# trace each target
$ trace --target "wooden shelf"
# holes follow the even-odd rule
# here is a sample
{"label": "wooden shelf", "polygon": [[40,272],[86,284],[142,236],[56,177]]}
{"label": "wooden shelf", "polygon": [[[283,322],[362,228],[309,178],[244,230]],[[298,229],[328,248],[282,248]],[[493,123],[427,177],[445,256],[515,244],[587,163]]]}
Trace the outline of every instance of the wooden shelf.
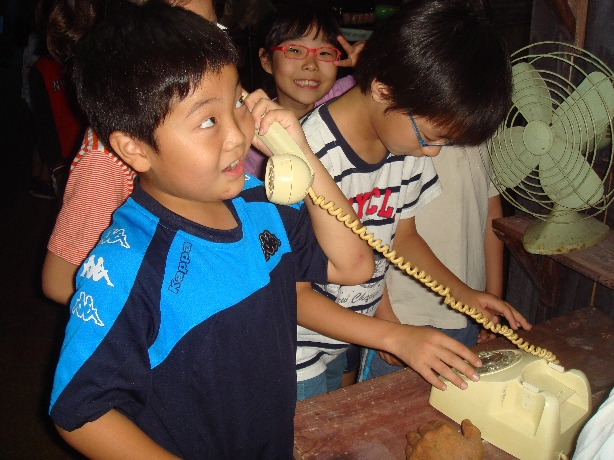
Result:
{"label": "wooden shelf", "polygon": [[[610,231],[608,235],[604,241],[590,248],[564,254],[545,256],[584,275],[610,289],[614,289],[614,232]],[[543,257],[527,253],[522,246],[522,235],[529,224],[533,222],[535,218],[525,215],[496,219],[493,223],[493,229],[499,238],[512,250],[514,255],[519,255],[524,258]]]}

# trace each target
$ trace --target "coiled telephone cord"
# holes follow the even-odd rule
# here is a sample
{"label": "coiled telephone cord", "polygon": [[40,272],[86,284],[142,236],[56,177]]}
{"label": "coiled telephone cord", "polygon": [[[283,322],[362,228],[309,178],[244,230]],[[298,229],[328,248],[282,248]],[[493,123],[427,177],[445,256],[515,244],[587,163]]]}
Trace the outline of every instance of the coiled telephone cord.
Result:
{"label": "coiled telephone cord", "polygon": [[375,240],[374,233],[366,234],[367,228],[357,219],[351,222],[350,214],[340,215],[344,212],[341,207],[334,209],[335,204],[332,200],[324,204],[325,198],[321,196],[317,196],[311,187],[308,192],[315,205],[327,211],[330,215],[335,217],[363,240],[380,253],[394,265],[426,286],[444,298],[444,303],[454,309],[471,317],[486,329],[504,336],[520,349],[558,365],[559,362],[554,354],[546,349],[532,345],[523,339],[512,329],[507,326],[494,323],[475,308],[456,300],[449,294],[450,289],[440,284],[425,272],[417,267],[412,268],[410,262],[405,262],[402,256],[397,258],[394,250],[390,251],[389,245],[381,245],[382,239]]}

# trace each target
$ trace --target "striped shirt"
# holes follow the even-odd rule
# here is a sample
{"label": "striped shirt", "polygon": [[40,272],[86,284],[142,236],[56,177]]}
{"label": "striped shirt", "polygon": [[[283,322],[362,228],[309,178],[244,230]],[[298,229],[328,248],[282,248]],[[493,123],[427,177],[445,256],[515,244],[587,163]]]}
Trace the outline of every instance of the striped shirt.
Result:
{"label": "striped shirt", "polygon": [[[329,113],[327,106],[323,105],[317,109],[304,121],[303,128],[310,146],[348,199],[363,224],[381,240],[383,245],[392,244],[399,220],[415,216],[419,210],[443,191],[431,159],[427,157],[397,156],[388,153],[382,161],[376,164],[368,164],[358,156],[342,136]],[[389,265],[388,261],[376,252],[376,263],[375,272],[371,280],[359,286],[313,285],[314,289],[344,307],[372,317],[381,299],[385,285],[385,275]],[[348,344],[335,340],[299,326],[298,331],[297,366],[297,381],[307,380],[324,372],[327,364],[346,349]]]}
{"label": "striped shirt", "polygon": [[59,257],[74,265],[80,265],[98,241],[103,231],[110,225],[113,212],[126,201],[133,191],[133,185],[136,173],[124,163],[113,153],[105,148],[91,128],[87,128],[81,148],[71,165],[71,169],[63,199],[63,204],[48,244],[48,250]]}

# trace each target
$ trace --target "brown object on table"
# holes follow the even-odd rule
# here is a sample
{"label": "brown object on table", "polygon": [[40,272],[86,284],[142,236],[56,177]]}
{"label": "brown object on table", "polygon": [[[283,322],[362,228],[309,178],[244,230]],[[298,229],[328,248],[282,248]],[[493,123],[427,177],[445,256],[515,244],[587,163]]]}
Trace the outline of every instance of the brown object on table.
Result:
{"label": "brown object on table", "polygon": [[466,419],[461,422],[461,434],[451,425],[441,420],[435,420],[422,425],[415,431],[409,432],[406,437],[408,442],[405,453],[407,460],[483,460],[484,448],[480,430],[472,424],[470,420]]}
{"label": "brown object on table", "polygon": [[[303,460],[320,459],[384,459],[405,459],[406,433],[421,425],[435,419],[448,420],[454,427],[459,426],[431,406],[428,401],[431,386],[419,375],[409,368],[394,373],[299,402],[297,406],[295,420],[294,458]],[[585,308],[537,325],[530,331],[523,331],[519,334],[530,342],[553,351],[566,369],[579,369],[585,373],[591,385],[594,411],[605,398],[614,384],[614,324],[607,316],[592,308]],[[501,337],[472,348],[475,351],[515,348],[507,339]],[[515,458],[488,443],[484,443],[484,459],[512,459]]]}

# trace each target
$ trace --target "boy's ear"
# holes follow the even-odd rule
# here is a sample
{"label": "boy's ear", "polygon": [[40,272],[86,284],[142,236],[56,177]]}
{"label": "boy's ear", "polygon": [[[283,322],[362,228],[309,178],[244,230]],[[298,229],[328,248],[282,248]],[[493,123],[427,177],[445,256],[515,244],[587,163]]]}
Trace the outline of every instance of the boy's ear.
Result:
{"label": "boy's ear", "polygon": [[372,97],[376,102],[381,103],[388,104],[390,101],[390,89],[385,85],[374,79],[371,83],[371,93]]}
{"label": "boy's ear", "polygon": [[264,48],[260,48],[259,51],[259,57],[261,65],[263,69],[266,73],[272,74],[272,68],[269,55]]}
{"label": "boy's ear", "polygon": [[142,173],[148,171],[150,168],[148,153],[153,153],[153,150],[146,144],[121,131],[115,131],[110,134],[109,139],[110,146],[119,157],[127,164],[138,173]]}

